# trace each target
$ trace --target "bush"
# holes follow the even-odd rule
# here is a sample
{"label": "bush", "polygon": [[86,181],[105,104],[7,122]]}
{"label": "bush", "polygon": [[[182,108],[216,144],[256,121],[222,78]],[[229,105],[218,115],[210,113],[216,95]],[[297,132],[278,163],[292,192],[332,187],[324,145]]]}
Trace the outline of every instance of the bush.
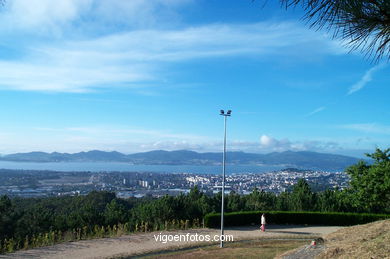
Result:
{"label": "bush", "polygon": [[[383,219],[389,219],[390,215],[386,214],[353,213],[323,212],[301,212],[279,211],[246,211],[240,212],[225,213],[224,220],[224,225],[227,226],[259,225],[262,212],[266,214],[266,220],[268,224],[299,224],[322,225],[343,226],[347,226],[359,224],[363,224]],[[215,228],[220,227],[220,213],[210,213],[205,216],[204,221],[206,227]]]}

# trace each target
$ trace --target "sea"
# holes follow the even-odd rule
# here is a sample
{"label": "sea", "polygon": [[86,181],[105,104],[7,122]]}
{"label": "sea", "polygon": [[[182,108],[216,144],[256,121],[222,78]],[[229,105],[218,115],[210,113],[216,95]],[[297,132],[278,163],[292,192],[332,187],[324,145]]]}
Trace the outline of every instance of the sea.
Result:
{"label": "sea", "polygon": [[[43,163],[37,162],[24,162],[0,161],[0,169],[38,170],[64,171],[62,172],[72,171],[107,172],[134,172],[169,173],[185,173],[208,174],[220,174],[222,171],[222,166],[212,165],[135,165],[127,163],[113,162],[47,162]],[[285,166],[255,165],[230,165],[226,164],[226,174],[255,173],[261,173],[275,171],[285,168]]]}

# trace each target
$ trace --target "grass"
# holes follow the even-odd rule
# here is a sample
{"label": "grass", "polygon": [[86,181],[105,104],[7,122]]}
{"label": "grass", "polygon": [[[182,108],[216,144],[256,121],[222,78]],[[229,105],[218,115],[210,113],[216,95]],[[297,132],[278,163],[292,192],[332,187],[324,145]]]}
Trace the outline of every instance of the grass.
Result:
{"label": "grass", "polygon": [[319,258],[325,259],[332,258],[375,258],[381,259],[386,258],[390,258],[390,220],[383,220],[372,223],[345,228],[330,234],[325,239],[327,247],[324,253],[320,254]]}
{"label": "grass", "polygon": [[225,258],[265,258],[263,259],[273,258],[277,255],[281,254],[286,251],[293,249],[308,243],[308,240],[296,239],[298,240],[267,240],[263,239],[261,240],[253,240],[229,243],[225,243],[225,247],[222,249],[217,245],[208,246],[170,252],[162,252],[158,254],[152,254],[136,257],[138,258],[149,259],[156,258],[160,259],[171,258],[208,258],[212,259]]}

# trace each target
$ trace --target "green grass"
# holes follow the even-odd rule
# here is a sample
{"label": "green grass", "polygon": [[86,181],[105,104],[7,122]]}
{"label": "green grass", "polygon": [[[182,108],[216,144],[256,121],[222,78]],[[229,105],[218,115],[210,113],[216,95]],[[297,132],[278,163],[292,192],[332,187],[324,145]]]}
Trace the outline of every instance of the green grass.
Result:
{"label": "green grass", "polygon": [[207,258],[213,259],[224,258],[259,258],[270,259],[287,251],[301,246],[308,243],[308,240],[266,240],[253,240],[230,243],[226,243],[225,247],[221,249],[218,244],[202,247],[188,249],[171,252],[162,252],[157,254],[141,255],[136,258],[150,259],[155,258],[163,259],[168,258]]}

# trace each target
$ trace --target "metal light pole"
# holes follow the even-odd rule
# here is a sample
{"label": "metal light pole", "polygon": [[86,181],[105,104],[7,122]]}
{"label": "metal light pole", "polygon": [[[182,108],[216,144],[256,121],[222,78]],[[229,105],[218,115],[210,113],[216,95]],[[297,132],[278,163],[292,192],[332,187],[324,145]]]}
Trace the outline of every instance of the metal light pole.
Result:
{"label": "metal light pole", "polygon": [[231,110],[228,110],[225,114],[224,110],[220,110],[220,115],[224,116],[224,139],[223,158],[223,166],[222,185],[222,192],[221,211],[221,234],[220,247],[223,248],[224,225],[224,201],[225,183],[225,179],[226,159],[226,135],[227,131],[226,129],[227,117],[231,116]]}

